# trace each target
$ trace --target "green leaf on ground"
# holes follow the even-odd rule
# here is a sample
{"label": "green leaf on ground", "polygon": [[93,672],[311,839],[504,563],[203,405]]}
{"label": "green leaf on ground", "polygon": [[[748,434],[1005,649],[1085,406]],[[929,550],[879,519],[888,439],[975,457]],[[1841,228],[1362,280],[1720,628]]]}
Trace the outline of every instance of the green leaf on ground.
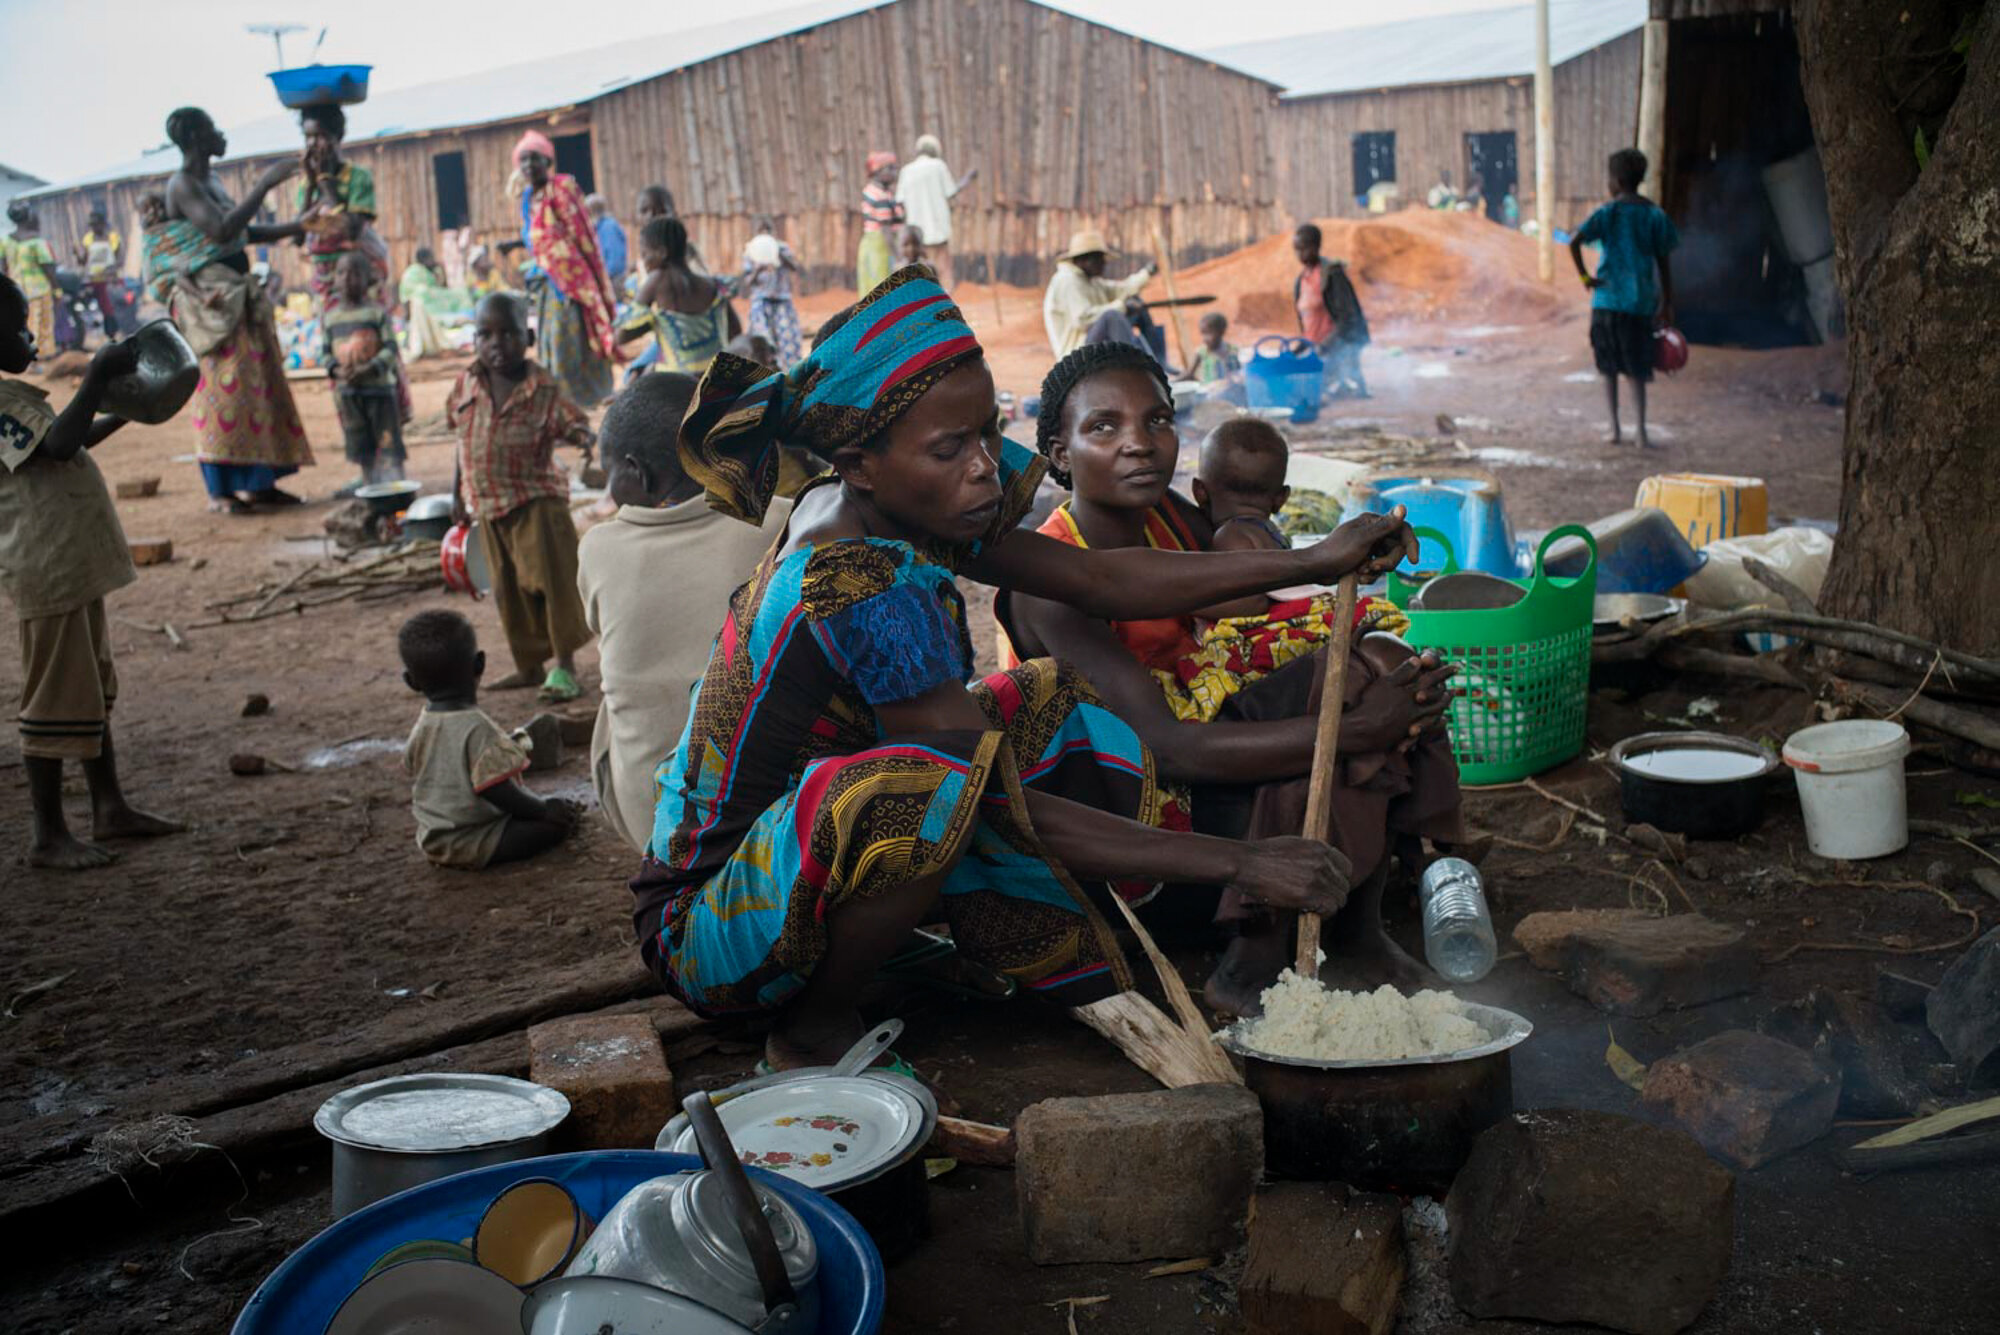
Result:
{"label": "green leaf on ground", "polygon": [[1605,1055],[1605,1062],[1621,1082],[1636,1091],[1642,1090],[1647,1070],[1646,1064],[1641,1063],[1617,1042],[1615,1034],[1607,1023],[1608,1044]]}

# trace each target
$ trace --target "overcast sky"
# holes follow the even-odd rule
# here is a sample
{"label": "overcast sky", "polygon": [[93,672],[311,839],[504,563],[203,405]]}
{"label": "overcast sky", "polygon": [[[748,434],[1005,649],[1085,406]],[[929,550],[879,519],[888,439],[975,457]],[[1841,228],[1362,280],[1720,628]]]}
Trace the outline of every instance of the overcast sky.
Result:
{"label": "overcast sky", "polygon": [[[270,115],[278,109],[264,74],[276,67],[271,39],[244,31],[250,23],[297,22],[309,31],[286,39],[287,64],[303,64],[323,26],[322,62],[373,64],[376,89],[401,88],[557,53],[615,43],[623,38],[720,23],[735,15],[797,7],[800,0],[728,0],[725,4],[523,0],[343,0],[339,5],[297,0],[0,0],[0,52],[5,52],[5,75],[0,80],[0,162],[54,181],[125,161],[163,142],[164,115],[179,104],[199,102],[224,126]],[[1063,0],[1058,7],[1173,45],[1195,49],[1404,17],[1505,7],[1517,0],[1312,0]],[[551,13],[562,15],[561,25],[536,26]]]}

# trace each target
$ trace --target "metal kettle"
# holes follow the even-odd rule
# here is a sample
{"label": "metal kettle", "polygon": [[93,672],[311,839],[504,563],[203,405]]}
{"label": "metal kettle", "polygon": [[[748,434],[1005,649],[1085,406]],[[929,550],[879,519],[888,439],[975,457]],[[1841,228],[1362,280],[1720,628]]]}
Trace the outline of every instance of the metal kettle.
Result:
{"label": "metal kettle", "polygon": [[706,1091],[696,1091],[682,1105],[695,1130],[704,1169],[651,1179],[633,1188],[609,1210],[566,1272],[566,1277],[603,1276],[640,1281],[688,1298],[751,1330],[769,1335],[815,1330],[819,1313],[817,1246],[805,1220],[775,1192],[752,1183]]}

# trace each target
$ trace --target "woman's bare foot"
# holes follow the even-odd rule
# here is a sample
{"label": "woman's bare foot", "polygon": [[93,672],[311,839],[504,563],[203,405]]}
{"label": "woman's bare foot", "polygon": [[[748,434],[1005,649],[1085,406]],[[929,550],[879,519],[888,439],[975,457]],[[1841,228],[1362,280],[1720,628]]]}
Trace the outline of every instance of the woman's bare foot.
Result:
{"label": "woman's bare foot", "polygon": [[252,514],[253,510],[250,505],[234,495],[209,499],[208,507],[209,513],[245,516]]}
{"label": "woman's bare foot", "polygon": [[130,838],[152,838],[184,832],[188,827],[183,823],[141,811],[129,806],[122,807],[93,815],[92,838],[99,840]]}
{"label": "woman's bare foot", "polygon": [[532,675],[518,670],[485,685],[489,690],[514,690],[538,687],[542,684],[543,678],[540,672]]}
{"label": "woman's bare foot", "polygon": [[765,1060],[772,1071],[832,1065],[848,1052],[868,1029],[857,1012],[830,1023],[817,1023],[788,1011],[778,1019],[766,1040]]}
{"label": "woman's bare foot", "polygon": [[1638,447],[1642,449],[1656,448],[1653,444],[1645,427],[1639,427],[1636,432],[1636,442]]}
{"label": "woman's bare foot", "polygon": [[1613,426],[1600,438],[1603,443],[1614,445],[1621,444],[1623,440],[1622,432],[1617,426]]}
{"label": "woman's bare foot", "polygon": [[106,866],[117,860],[117,852],[77,839],[65,830],[59,834],[37,838],[27,851],[26,860],[29,866],[60,870],[83,870]]}
{"label": "woman's bare foot", "polygon": [[1216,1014],[1250,1019],[1262,1014],[1262,993],[1276,981],[1280,972],[1291,963],[1288,931],[1260,934],[1241,934],[1231,940],[1216,968],[1204,985],[1203,1001]]}

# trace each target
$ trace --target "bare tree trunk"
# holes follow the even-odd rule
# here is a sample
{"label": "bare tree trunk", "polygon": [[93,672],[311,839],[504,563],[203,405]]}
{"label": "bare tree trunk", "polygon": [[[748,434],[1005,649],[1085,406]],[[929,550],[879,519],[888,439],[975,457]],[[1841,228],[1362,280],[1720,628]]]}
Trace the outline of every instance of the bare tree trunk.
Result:
{"label": "bare tree trunk", "polygon": [[[1799,0],[1795,12],[1804,86],[1827,179],[1839,277],[1848,302],[1850,390],[1845,433],[1841,530],[1821,605],[1833,615],[1870,621],[1983,655],[2000,646],[2000,367],[2000,3],[1958,0]],[[1917,145],[1920,133],[1930,160],[1920,168]]]}

